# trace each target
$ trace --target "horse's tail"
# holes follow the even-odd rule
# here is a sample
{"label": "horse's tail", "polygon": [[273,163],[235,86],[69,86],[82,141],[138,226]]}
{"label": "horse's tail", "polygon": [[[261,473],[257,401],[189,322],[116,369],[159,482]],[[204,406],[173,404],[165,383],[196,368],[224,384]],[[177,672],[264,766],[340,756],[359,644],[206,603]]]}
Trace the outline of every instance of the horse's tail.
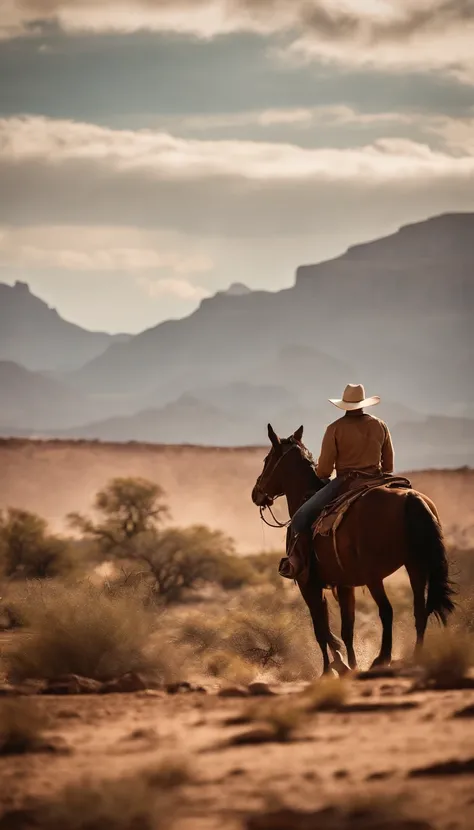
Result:
{"label": "horse's tail", "polygon": [[441,525],[421,496],[414,492],[408,492],[406,498],[406,516],[409,548],[413,560],[421,565],[427,575],[427,616],[433,614],[446,626],[448,615],[454,611],[455,606],[452,598],[455,592],[449,577],[449,570],[444,539]]}

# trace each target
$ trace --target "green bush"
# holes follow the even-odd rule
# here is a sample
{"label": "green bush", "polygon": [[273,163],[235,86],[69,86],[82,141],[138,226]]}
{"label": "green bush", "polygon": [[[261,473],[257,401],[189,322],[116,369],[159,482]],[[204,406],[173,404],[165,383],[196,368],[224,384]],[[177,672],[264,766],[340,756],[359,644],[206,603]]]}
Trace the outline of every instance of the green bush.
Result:
{"label": "green bush", "polygon": [[62,575],[71,569],[72,563],[71,547],[67,540],[48,534],[47,529],[47,524],[41,517],[24,510],[11,508],[1,517],[0,526],[0,545],[1,569],[6,577],[43,579]]}
{"label": "green bush", "polygon": [[68,519],[71,526],[95,542],[103,553],[120,557],[128,556],[135,541],[143,535],[156,530],[158,526],[168,514],[168,509],[164,501],[164,491],[158,484],[142,478],[119,478],[111,480],[105,488],[97,493],[93,507],[100,517],[99,521],[94,522],[78,513],[69,514]]}
{"label": "green bush", "polygon": [[160,532],[150,532],[137,539],[133,551],[133,558],[146,564],[153,578],[156,595],[162,600],[169,602],[179,601],[185,592],[194,590],[206,583],[242,582],[242,572],[236,580],[236,574],[231,574],[231,563],[235,566],[232,541],[221,533],[202,526],[196,526],[185,529],[170,528]]}

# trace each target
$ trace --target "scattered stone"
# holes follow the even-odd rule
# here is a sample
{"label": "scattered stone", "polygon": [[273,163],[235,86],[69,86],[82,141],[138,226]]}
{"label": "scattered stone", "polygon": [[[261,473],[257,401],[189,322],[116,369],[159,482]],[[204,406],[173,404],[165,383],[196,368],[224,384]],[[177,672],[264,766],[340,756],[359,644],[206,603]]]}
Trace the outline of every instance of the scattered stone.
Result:
{"label": "scattered stone", "polygon": [[136,694],[139,697],[150,698],[154,697],[161,698],[166,694],[166,692],[148,688]]}
{"label": "scattered stone", "polygon": [[148,685],[144,678],[139,674],[133,672],[129,672],[121,677],[107,682],[103,683],[100,692],[103,694],[122,694],[140,692],[146,690]]}
{"label": "scattered stone", "polygon": [[35,681],[28,681],[18,684],[10,684],[8,683],[0,684],[0,697],[8,697],[29,696],[36,695],[42,692],[46,685],[44,681]]}
{"label": "scattered stone", "polygon": [[274,730],[269,726],[258,726],[237,735],[230,739],[229,744],[233,746],[254,745],[277,742],[277,738]]}
{"label": "scattered stone", "polygon": [[471,704],[457,711],[453,714],[453,718],[474,718],[474,704]]}
{"label": "scattered stone", "polygon": [[71,749],[62,737],[44,738],[40,736],[25,743],[21,741],[11,743],[6,746],[0,746],[0,756],[28,755],[33,754],[56,754],[67,755],[71,754]]}
{"label": "scattered stone", "polygon": [[440,776],[453,775],[453,776],[469,774],[474,774],[474,756],[467,759],[452,759],[423,767],[415,768],[408,773],[408,777]]}
{"label": "scattered stone", "polygon": [[18,696],[21,694],[18,689],[18,688],[7,683],[0,685],[0,697],[11,697]]}
{"label": "scattered stone", "polygon": [[379,771],[375,771],[366,776],[366,781],[381,781],[385,780],[389,778],[394,774],[393,771],[385,770],[381,770]]}
{"label": "scattered stone", "polygon": [[333,807],[329,807],[315,812],[309,812],[285,808],[248,817],[245,826],[245,830],[300,830],[350,830],[383,830],[407,830],[433,830],[432,825],[424,820],[406,819],[398,817],[384,818],[382,823],[375,811],[372,815],[370,809],[358,811],[349,811],[345,812]]}
{"label": "scattered stone", "polygon": [[251,696],[272,696],[276,694],[270,687],[268,683],[261,681],[254,681],[248,685],[248,691]]}
{"label": "scattered stone", "polygon": [[199,693],[207,693],[207,689],[202,686],[198,685],[192,684],[186,681],[182,681],[174,683],[170,684],[167,684],[165,688],[167,693],[171,695],[196,692]]}
{"label": "scattered stone", "polygon": [[384,712],[403,711],[418,708],[420,705],[418,701],[377,701],[367,701],[363,701],[351,703],[344,705],[343,710],[346,713],[363,713]]}
{"label": "scattered stone", "polygon": [[41,694],[48,695],[70,695],[93,694],[97,694],[101,692],[103,684],[91,678],[87,678],[72,674],[62,676],[54,680],[49,680],[41,691]]}
{"label": "scattered stone", "polygon": [[121,740],[126,741],[147,741],[151,743],[154,743],[158,741],[158,735],[156,731],[152,728],[147,729],[145,728],[138,728],[127,735]]}
{"label": "scattered stone", "polygon": [[249,696],[249,691],[245,687],[234,685],[236,686],[230,686],[224,687],[218,691],[218,697],[231,698],[240,698]]}

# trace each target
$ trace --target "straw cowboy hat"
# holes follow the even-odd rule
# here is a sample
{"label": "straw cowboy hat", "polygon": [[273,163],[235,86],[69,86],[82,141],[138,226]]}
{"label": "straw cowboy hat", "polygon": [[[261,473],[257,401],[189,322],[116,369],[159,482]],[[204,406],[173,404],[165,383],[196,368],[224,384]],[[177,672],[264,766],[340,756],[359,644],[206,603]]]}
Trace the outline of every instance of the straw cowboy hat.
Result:
{"label": "straw cowboy hat", "polygon": [[358,385],[350,384],[346,386],[342,399],[329,399],[332,404],[341,409],[347,411],[352,411],[376,405],[380,403],[380,397],[376,396],[366,397],[364,386],[359,384]]}

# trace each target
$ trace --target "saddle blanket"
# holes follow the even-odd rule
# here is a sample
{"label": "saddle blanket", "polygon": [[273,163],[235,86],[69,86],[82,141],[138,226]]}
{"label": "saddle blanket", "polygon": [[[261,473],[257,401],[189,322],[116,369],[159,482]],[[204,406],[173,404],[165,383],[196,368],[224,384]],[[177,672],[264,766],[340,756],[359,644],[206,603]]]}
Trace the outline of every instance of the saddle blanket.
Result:
{"label": "saddle blanket", "polygon": [[328,536],[331,532],[335,533],[352,504],[372,490],[379,488],[398,489],[412,489],[412,483],[406,478],[389,474],[382,474],[376,477],[352,479],[347,489],[328,505],[322,511],[312,528],[314,539],[317,535]]}

